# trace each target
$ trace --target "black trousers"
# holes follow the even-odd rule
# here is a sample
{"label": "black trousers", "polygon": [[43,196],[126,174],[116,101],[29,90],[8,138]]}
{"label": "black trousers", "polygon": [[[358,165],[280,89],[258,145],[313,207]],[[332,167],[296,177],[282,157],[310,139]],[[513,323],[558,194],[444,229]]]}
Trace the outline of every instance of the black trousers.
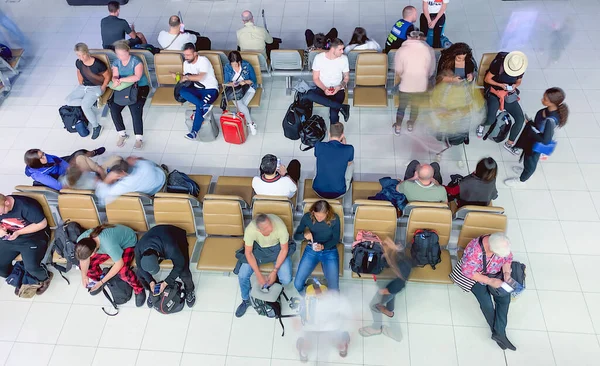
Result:
{"label": "black trousers", "polygon": [[336,94],[332,95],[326,95],[324,91],[318,87],[307,92],[305,96],[306,99],[330,108],[330,123],[332,124],[339,123],[339,113],[343,106],[345,98],[345,90],[339,90]]}
{"label": "black trousers", "polygon": [[[132,117],[134,132],[135,135],[143,135],[143,108],[150,90],[149,86],[140,86],[138,89],[138,99],[136,103],[128,106]],[[111,117],[117,131],[124,131],[125,127],[122,116],[122,112],[125,106],[121,106],[114,103],[112,96],[108,102]]]}
{"label": "black trousers", "polygon": [[37,240],[20,240],[16,243],[9,241],[3,241],[0,245],[0,277],[6,278],[11,273],[13,268],[12,262],[20,253],[26,271],[41,282],[48,279],[48,271],[41,265],[48,247],[48,240]]}
{"label": "black trousers", "polygon": [[[443,28],[445,24],[446,17],[444,13],[436,23],[433,29],[433,48],[442,48],[441,41],[441,36],[443,32]],[[426,37],[429,27],[427,20],[424,14],[421,14],[420,19],[420,29]],[[437,15],[437,13],[429,15],[432,21]]]}
{"label": "black trousers", "polygon": [[294,159],[289,162],[289,163],[287,167],[287,173],[290,178],[297,184],[298,184],[300,177],[301,169],[301,165],[299,161],[295,159]]}
{"label": "black trousers", "polygon": [[[420,162],[416,160],[412,160],[407,167],[404,178],[404,181],[413,177]],[[433,169],[434,169],[434,173],[433,177],[441,186],[442,182],[442,178],[439,164],[436,162],[434,162],[430,164]]]}
{"label": "black trousers", "polygon": [[[507,317],[511,298],[511,296],[505,296],[501,297],[492,296],[488,290],[487,286],[481,284],[477,282],[470,291],[474,294],[480,305],[481,310],[492,332],[500,336],[506,336]],[[492,297],[493,297],[494,303],[492,301]]]}
{"label": "black trousers", "polygon": [[537,167],[538,162],[540,158],[540,153],[530,152],[532,153],[524,153],[523,162],[524,168],[520,177],[520,181],[523,182],[527,181],[534,173]]}

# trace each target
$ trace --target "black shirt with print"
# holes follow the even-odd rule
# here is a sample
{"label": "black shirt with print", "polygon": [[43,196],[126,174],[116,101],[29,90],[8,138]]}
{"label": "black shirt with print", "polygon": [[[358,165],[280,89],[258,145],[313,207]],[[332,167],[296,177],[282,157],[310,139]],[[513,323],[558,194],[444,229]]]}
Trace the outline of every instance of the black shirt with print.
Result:
{"label": "black shirt with print", "polygon": [[34,233],[20,235],[14,241],[8,241],[8,237],[13,233],[31,224],[39,223],[45,219],[45,215],[41,206],[35,199],[29,197],[19,196],[11,196],[14,200],[14,205],[10,212],[0,216],[0,225],[8,234],[0,239],[1,240],[16,244],[25,243],[32,240],[47,240],[48,236],[48,226],[44,229]]}

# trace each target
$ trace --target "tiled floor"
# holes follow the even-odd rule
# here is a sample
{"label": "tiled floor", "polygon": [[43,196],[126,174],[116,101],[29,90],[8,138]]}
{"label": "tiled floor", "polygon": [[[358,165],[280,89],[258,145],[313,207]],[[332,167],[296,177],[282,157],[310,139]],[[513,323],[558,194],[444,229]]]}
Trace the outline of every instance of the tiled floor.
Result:
{"label": "tiled floor", "polygon": [[[499,197],[495,204],[505,207],[516,259],[528,264],[528,288],[521,298],[511,304],[508,333],[519,351],[502,353],[491,339],[474,297],[453,286],[411,284],[399,297],[396,317],[405,338],[400,344],[383,337],[362,339],[355,330],[373,320],[367,306],[376,289],[371,281],[342,280],[342,291],[352,302],[355,312],[349,323],[353,336],[348,358],[343,360],[323,346],[308,365],[481,365],[600,365],[600,287],[596,278],[600,252],[597,235],[600,230],[600,103],[600,48],[595,36],[599,29],[600,0],[531,1],[453,0],[449,3],[446,31],[451,40],[469,42],[479,60],[481,53],[519,48],[529,56],[529,67],[522,85],[521,104],[530,116],[538,110],[543,89],[555,85],[565,88],[571,113],[568,126],[559,133],[557,152],[539,167],[526,190],[512,190],[501,184],[519,162],[496,144],[475,139],[464,149],[454,148],[443,156],[442,169],[446,180],[451,173],[467,174],[479,158],[491,155],[499,161]],[[118,317],[106,317],[100,309],[104,299],[90,297],[78,284],[78,272],[71,272],[72,286],[57,278],[45,295],[26,302],[15,297],[8,285],[0,283],[0,365],[142,365],[146,364],[228,366],[298,366],[293,323],[286,319],[286,336],[281,338],[279,324],[250,312],[239,320],[232,315],[239,298],[237,278],[197,272],[198,303],[194,309],[166,317],[146,308],[124,307]],[[122,150],[115,147],[116,134],[109,118],[101,121],[107,128],[98,141],[85,140],[62,130],[57,110],[76,82],[72,46],[80,40],[99,48],[99,21],[105,14],[104,7],[68,7],[64,0],[21,0],[15,3],[2,1],[0,7],[14,17],[33,42],[11,96],[0,106],[0,157],[2,161],[0,192],[10,193],[15,185],[31,183],[23,174],[23,150],[36,147],[61,156],[77,149],[106,145],[110,153],[131,154],[132,140]],[[187,27],[211,37],[214,49],[233,49],[241,10],[265,8],[270,32],[284,39],[284,48],[301,48],[306,26],[322,32],[335,25],[347,41],[354,27],[361,24],[380,43],[409,0],[315,1],[269,0],[258,1],[132,0],[122,8],[122,15],[155,43],[157,32],[166,28],[167,17],[181,10]],[[145,107],[146,146],[141,155],[189,173],[254,175],[261,155],[275,153],[285,161],[295,156],[303,163],[303,175],[310,176],[315,167],[311,152],[300,152],[298,143],[283,139],[280,122],[292,97],[286,96],[284,79],[266,78],[263,105],[252,112],[260,131],[241,146],[228,145],[222,140],[208,144],[184,141],[183,108]],[[348,141],[356,147],[355,179],[374,180],[384,175],[401,176],[410,158],[430,159],[432,154],[413,137],[392,137],[390,125],[394,110],[383,110],[353,109],[347,128]],[[467,161],[468,167],[458,168],[457,161]]]}

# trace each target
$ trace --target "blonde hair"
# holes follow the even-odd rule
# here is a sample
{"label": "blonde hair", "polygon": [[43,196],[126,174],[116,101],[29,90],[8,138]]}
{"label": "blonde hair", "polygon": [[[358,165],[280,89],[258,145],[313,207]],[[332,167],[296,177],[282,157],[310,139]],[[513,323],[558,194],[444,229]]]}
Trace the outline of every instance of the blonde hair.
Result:
{"label": "blonde hair", "polygon": [[74,48],[75,53],[76,52],[80,52],[83,54],[89,55],[89,49],[86,43],[77,43]]}
{"label": "blonde hair", "polygon": [[116,41],[113,45],[116,51],[117,50],[130,51],[130,47],[126,40],[120,40],[118,41]]}

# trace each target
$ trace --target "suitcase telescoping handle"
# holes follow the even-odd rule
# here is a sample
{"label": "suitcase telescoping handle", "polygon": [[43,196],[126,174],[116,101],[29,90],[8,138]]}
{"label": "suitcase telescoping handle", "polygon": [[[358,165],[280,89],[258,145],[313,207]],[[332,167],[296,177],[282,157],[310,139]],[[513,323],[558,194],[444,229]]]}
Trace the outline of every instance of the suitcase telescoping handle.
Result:
{"label": "suitcase telescoping handle", "polygon": [[[236,109],[236,113],[239,113],[238,101],[234,86],[232,86],[233,89],[234,101]],[[223,95],[225,99],[227,108],[228,104],[229,101],[227,97],[226,88],[227,87],[224,83],[223,86]]]}

